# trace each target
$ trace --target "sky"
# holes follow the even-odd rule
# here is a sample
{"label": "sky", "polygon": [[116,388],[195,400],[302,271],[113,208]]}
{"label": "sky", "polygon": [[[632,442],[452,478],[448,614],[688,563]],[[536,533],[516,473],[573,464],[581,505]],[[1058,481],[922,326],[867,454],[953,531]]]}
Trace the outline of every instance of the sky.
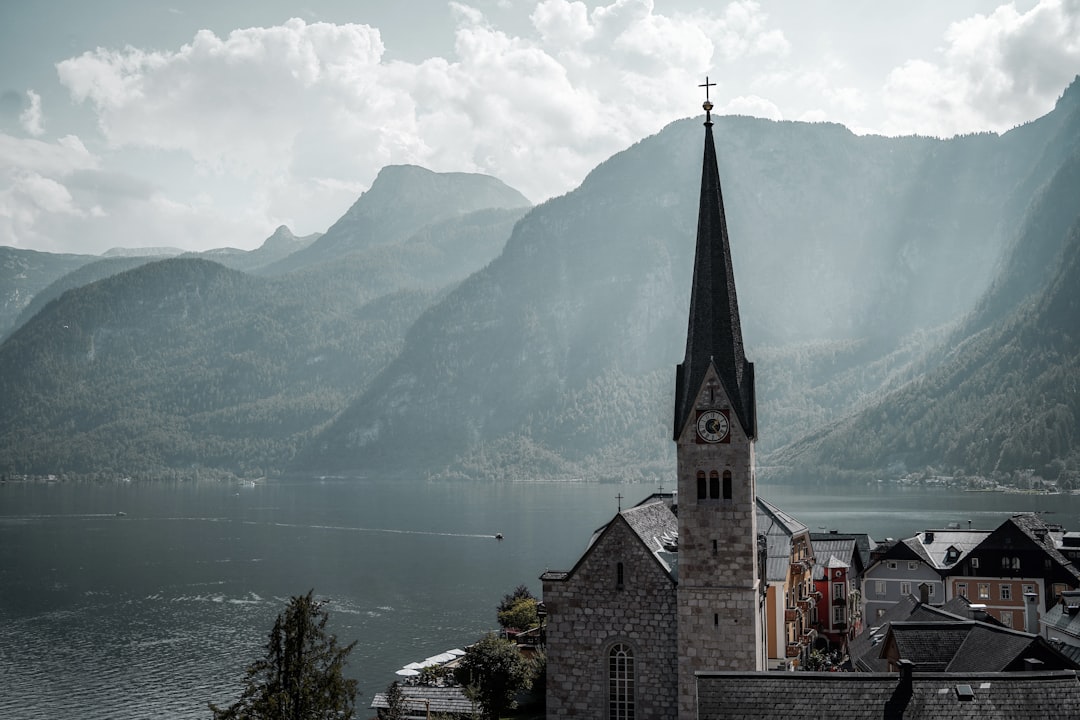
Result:
{"label": "sky", "polygon": [[440,172],[478,172],[498,177],[536,203],[572,191],[598,163],[681,118],[699,115],[707,75],[716,112],[784,120],[837,122],[860,134],[940,136],[982,131],[1003,132],[1047,113],[1080,70],[1080,0],[902,0],[732,0],[411,0],[404,2],[365,0],[3,0],[0,4],[0,245],[45,251],[97,254],[116,247],[256,248],[282,223],[298,235],[326,231],[390,164],[415,164]]}

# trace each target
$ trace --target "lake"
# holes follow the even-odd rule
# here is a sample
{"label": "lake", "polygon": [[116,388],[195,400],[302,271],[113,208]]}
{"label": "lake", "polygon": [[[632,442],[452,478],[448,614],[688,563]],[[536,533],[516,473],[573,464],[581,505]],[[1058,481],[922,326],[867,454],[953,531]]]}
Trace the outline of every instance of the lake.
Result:
{"label": "lake", "polygon": [[[384,689],[401,665],[468,644],[495,626],[495,607],[503,595],[524,582],[539,596],[542,571],[570,569],[593,532],[616,512],[619,493],[627,507],[655,490],[650,486],[562,482],[517,484],[404,482],[294,479],[239,486],[224,484],[0,484],[0,716],[8,720],[39,718],[207,718],[206,703],[228,704],[239,695],[245,666],[258,657],[273,622],[290,597],[314,588],[317,596],[330,598],[330,628],[343,643],[358,641],[347,672],[360,682],[362,718],[373,694]],[[831,494],[762,486],[758,492],[811,527],[870,532],[875,538],[898,537],[955,522],[989,530],[1016,511],[1054,512],[1046,520],[1080,529],[1080,497],[977,493],[882,486]]]}

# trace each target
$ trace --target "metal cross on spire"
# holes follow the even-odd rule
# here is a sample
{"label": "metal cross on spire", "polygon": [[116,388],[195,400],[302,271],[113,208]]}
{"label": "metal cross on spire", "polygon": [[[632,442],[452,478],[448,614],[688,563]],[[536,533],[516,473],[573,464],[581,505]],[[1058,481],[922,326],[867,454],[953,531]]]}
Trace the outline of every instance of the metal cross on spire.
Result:
{"label": "metal cross on spire", "polygon": [[706,88],[706,100],[703,104],[703,108],[706,112],[707,116],[706,122],[711,122],[711,110],[713,109],[713,105],[709,97],[709,88],[717,85],[714,83],[710,83],[707,75],[706,77],[706,82],[697,86]]}
{"label": "metal cross on spire", "polygon": [[707,75],[706,78],[706,82],[697,86],[706,88],[706,99],[709,100],[709,88],[717,85],[714,83],[710,83]]}
{"label": "metal cross on spire", "polygon": [[616,498],[618,502],[618,512],[621,512],[621,501],[623,497],[620,492],[616,497]]}

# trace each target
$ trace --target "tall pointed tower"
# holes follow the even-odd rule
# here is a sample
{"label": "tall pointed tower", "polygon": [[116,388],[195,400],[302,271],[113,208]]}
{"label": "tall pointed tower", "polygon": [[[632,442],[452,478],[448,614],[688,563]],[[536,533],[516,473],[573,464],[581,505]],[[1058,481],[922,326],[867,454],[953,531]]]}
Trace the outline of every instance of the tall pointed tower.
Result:
{"label": "tall pointed tower", "polygon": [[706,112],[704,154],[695,258],[685,357],[677,369],[673,437],[677,444],[679,545],[677,617],[678,631],[679,718],[695,717],[695,672],[701,670],[761,670],[765,669],[757,547],[755,461],[756,411],[753,364],[745,359],[725,214],[721,192],[711,120],[712,103],[707,99],[703,106]]}

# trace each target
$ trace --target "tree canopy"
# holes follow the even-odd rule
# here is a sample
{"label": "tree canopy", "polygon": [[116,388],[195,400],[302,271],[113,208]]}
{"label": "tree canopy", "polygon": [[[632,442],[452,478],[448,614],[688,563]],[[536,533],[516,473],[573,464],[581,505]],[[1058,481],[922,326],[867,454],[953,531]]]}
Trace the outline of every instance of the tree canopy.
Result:
{"label": "tree canopy", "polygon": [[287,608],[279,614],[265,646],[265,655],[247,667],[245,687],[238,701],[225,708],[208,703],[215,720],[352,720],[358,681],[344,678],[343,669],[355,642],[343,647],[338,644],[336,637],[325,630],[329,615],[325,608],[327,601],[314,600],[312,590],[305,595],[292,597]]}
{"label": "tree canopy", "polygon": [[458,679],[466,688],[466,693],[482,707],[485,716],[491,720],[497,720],[505,709],[514,707],[517,694],[532,687],[534,668],[519,652],[515,644],[489,633],[483,639],[468,648],[459,666]]}

